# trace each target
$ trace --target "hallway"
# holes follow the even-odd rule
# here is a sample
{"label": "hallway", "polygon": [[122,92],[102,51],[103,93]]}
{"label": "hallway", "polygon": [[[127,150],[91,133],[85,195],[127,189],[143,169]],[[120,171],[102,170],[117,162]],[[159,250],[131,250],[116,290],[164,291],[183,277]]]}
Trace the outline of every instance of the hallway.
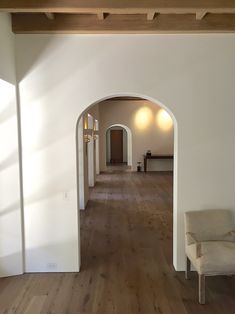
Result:
{"label": "hallway", "polygon": [[0,279],[0,313],[24,313],[35,314],[39,313],[104,314],[198,314],[203,313],[212,314],[233,314],[235,307],[235,277],[229,277],[207,278],[207,303],[204,307],[197,303],[197,275],[192,273],[191,280],[185,281],[183,273],[175,273],[172,264],[172,189],[173,178],[170,172],[141,173],[121,172],[117,168],[110,168],[110,172],[99,175],[95,189],[91,189],[91,199],[86,210],[81,212],[81,218],[82,268],[80,273],[27,274],[19,276]]}
{"label": "hallway", "polygon": [[[165,280],[162,272],[172,272],[172,178],[172,173],[161,174],[157,173],[145,174],[141,173],[121,172],[115,170],[100,176],[95,189],[93,191],[86,211],[82,213],[82,270],[87,272],[96,269],[91,276],[92,280],[88,303],[97,309],[93,313],[149,313],[170,313],[175,308],[174,304],[170,305],[166,299],[177,291],[166,283],[166,291],[162,290]],[[86,306],[82,311],[90,313],[90,306]],[[182,307],[177,305],[179,309]]]}

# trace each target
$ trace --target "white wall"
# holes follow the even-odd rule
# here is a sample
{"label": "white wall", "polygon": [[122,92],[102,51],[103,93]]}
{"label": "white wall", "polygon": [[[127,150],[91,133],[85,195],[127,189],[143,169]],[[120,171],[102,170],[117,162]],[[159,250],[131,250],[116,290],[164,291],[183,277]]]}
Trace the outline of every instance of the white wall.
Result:
{"label": "white wall", "polygon": [[96,165],[96,175],[97,177],[100,173],[100,145],[99,141],[100,143],[99,135],[99,115],[95,120],[95,131],[98,132],[98,134],[96,134],[95,147],[96,157],[95,155]]}
{"label": "white wall", "polygon": [[[157,123],[156,119],[161,108],[157,105],[145,100],[132,101],[130,100],[111,100],[100,103],[99,107],[100,109],[100,144],[102,148],[101,151],[101,167],[102,171],[106,171],[106,160],[111,156],[105,154],[106,148],[106,141],[107,137],[105,135],[107,129],[110,125],[119,124],[125,125],[131,130],[132,136],[132,170],[137,171],[137,161],[142,161],[142,170],[143,168],[143,156],[147,150],[151,150],[152,154],[173,154],[174,144],[174,130],[173,126],[167,130],[161,129]],[[170,160],[152,160],[148,162],[148,171],[171,171],[173,168],[173,162]]]}
{"label": "white wall", "polygon": [[78,159],[79,165],[78,169],[79,183],[79,203],[80,209],[85,209],[88,201],[89,196],[88,177],[88,168],[87,147],[87,143],[84,142],[84,124],[83,117],[80,118],[78,125],[78,139],[77,137],[78,145]]}
{"label": "white wall", "polygon": [[[93,129],[93,120],[98,127],[99,123],[99,104],[93,106],[85,113],[78,119],[78,139],[79,165],[79,169],[78,173],[79,177],[79,199],[80,209],[85,209],[89,198],[89,185],[93,187],[96,181],[96,176],[100,173],[99,160],[99,137],[94,141],[92,138],[92,143],[85,143],[83,138],[84,118],[89,125],[86,126]],[[90,118],[88,118],[88,113],[89,115]]]}
{"label": "white wall", "polygon": [[127,153],[128,148],[127,147],[128,143],[127,142],[127,132],[124,128],[123,131],[123,162],[127,163],[128,158]]}
{"label": "white wall", "polygon": [[[106,162],[110,162],[111,156],[111,144],[110,131],[109,128],[105,134],[106,138],[106,146],[102,153],[102,155],[106,153]],[[100,161],[101,163],[101,160]],[[102,167],[101,168],[102,170]]]}
{"label": "white wall", "polygon": [[96,172],[96,179],[97,177],[100,173],[100,145],[99,141],[100,143],[99,135],[97,135],[95,142],[95,149],[96,157],[95,155],[96,168],[95,166]]}
{"label": "white wall", "polygon": [[[94,142],[94,184],[96,181],[97,176],[100,172],[100,166],[99,157],[100,153],[99,148],[99,135],[98,137]],[[92,116],[94,120],[94,124],[98,125],[98,129],[99,127],[99,121],[100,117],[99,104],[97,104],[88,109],[88,113]]]}
{"label": "white wall", "polygon": [[[96,167],[95,156],[95,144],[93,136],[90,136],[90,140],[88,143],[88,181],[89,187],[94,187],[96,179],[96,172],[95,165]],[[93,130],[94,126],[94,118],[89,113],[88,116],[88,128],[89,130]]]}
{"label": "white wall", "polygon": [[[112,35],[105,36],[63,35],[17,35],[17,61],[23,121],[23,144],[27,254],[26,259],[28,271],[49,270],[45,265],[56,261],[59,270],[78,270],[79,257],[77,253],[78,241],[78,214],[76,204],[76,179],[75,128],[78,117],[91,104],[108,96],[119,95],[145,96],[166,106],[174,115],[177,122],[176,135],[176,157],[174,207],[174,266],[181,271],[184,266],[184,246],[183,213],[187,210],[195,210],[203,208],[230,208],[235,211],[234,185],[235,171],[234,162],[235,158],[234,135],[235,96],[234,81],[235,65],[234,61],[235,41],[235,34],[210,34],[208,35]],[[69,192],[69,201],[64,201],[63,196],[65,191]]]}
{"label": "white wall", "polygon": [[15,40],[14,36],[11,32],[11,25],[10,16],[0,13],[0,153],[0,241],[0,276],[7,276],[19,274],[23,272],[22,248],[21,210],[20,195],[19,162],[18,137],[17,117],[15,69],[15,63],[14,46]]}

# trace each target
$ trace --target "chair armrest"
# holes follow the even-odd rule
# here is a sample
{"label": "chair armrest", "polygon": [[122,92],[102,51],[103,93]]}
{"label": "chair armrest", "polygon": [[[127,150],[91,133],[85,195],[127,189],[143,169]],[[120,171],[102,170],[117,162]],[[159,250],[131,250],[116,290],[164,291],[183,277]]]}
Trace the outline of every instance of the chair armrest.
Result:
{"label": "chair armrest", "polygon": [[186,235],[190,238],[192,242],[196,244],[196,258],[198,258],[202,256],[201,249],[201,243],[196,239],[195,234],[190,232],[186,232]]}

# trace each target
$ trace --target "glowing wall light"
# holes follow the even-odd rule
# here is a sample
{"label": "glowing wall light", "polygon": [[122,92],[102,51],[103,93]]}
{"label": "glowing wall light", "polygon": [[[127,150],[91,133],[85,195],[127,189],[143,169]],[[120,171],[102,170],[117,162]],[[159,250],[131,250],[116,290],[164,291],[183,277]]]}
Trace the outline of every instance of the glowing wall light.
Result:
{"label": "glowing wall light", "polygon": [[91,136],[89,131],[91,131],[88,128],[88,117],[89,116],[85,115],[83,117],[84,126],[83,124],[83,131],[84,141],[85,143],[89,143],[90,141],[90,136]]}
{"label": "glowing wall light", "polygon": [[160,109],[157,114],[156,117],[156,122],[159,128],[163,130],[163,131],[167,131],[171,129],[173,126],[173,121],[169,114],[163,109]]}
{"label": "glowing wall light", "polygon": [[88,129],[88,119],[87,115],[84,115],[83,118],[84,126],[83,127],[84,129]]}
{"label": "glowing wall light", "polygon": [[95,118],[94,123],[93,136],[94,140],[97,140],[98,138],[99,133],[98,128],[98,120],[96,119]]}
{"label": "glowing wall light", "polygon": [[136,112],[135,119],[135,124],[138,129],[142,130],[148,127],[152,121],[153,115],[151,109],[147,107],[142,107]]}

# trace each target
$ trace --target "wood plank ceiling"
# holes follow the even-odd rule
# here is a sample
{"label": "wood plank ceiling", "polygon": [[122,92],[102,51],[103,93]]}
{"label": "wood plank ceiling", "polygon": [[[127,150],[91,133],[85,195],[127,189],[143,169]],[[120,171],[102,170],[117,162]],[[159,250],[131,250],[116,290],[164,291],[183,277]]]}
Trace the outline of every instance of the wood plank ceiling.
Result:
{"label": "wood plank ceiling", "polygon": [[40,1],[36,0],[0,0],[0,12],[8,12],[12,13],[12,28],[15,33],[122,33],[193,33],[210,32],[235,32],[235,0],[44,0]]}

